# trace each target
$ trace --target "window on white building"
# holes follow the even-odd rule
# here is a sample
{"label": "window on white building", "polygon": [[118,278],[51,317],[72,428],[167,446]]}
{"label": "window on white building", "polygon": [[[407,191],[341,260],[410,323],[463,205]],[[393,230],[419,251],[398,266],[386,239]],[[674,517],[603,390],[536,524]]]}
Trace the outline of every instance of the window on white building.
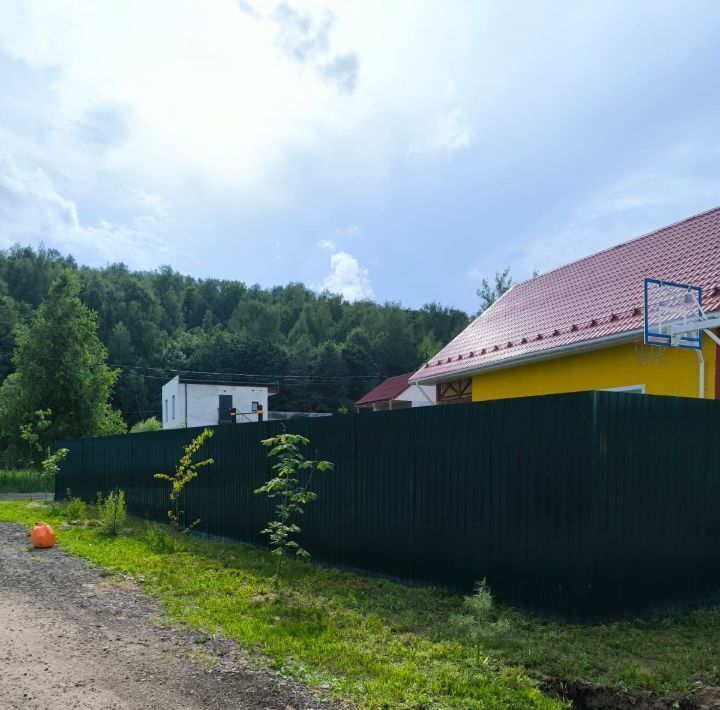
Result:
{"label": "window on white building", "polygon": [[164,421],[167,422],[168,420],[168,401],[166,398],[164,401]]}
{"label": "window on white building", "polygon": [[259,402],[253,401],[251,406],[251,410],[254,414],[255,411],[256,413],[259,408]]}
{"label": "window on white building", "polygon": [[175,401],[175,395],[172,395],[171,402],[172,412],[172,418],[174,421],[176,416]]}

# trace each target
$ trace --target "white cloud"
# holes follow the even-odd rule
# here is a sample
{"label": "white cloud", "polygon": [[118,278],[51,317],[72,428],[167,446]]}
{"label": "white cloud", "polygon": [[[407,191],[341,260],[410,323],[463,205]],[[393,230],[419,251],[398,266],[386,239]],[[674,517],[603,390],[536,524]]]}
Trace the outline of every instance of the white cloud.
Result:
{"label": "white cloud", "polygon": [[172,207],[171,203],[161,196],[151,193],[139,188],[133,188],[128,191],[132,196],[136,198],[137,202],[153,212],[160,218],[167,218]]}
{"label": "white cloud", "polygon": [[[98,265],[121,260],[136,268],[153,268],[171,253],[160,237],[164,215],[158,212],[158,205],[166,215],[168,207],[152,195],[155,206],[151,214],[141,210],[124,225],[100,218],[95,224],[82,224],[76,203],[63,196],[47,173],[37,166],[20,165],[10,158],[0,159],[0,247],[7,247],[17,241],[22,243],[39,235],[47,245],[68,251],[81,250],[86,263]],[[149,207],[140,201],[138,207]]]}
{"label": "white cloud", "polygon": [[317,246],[323,249],[335,250],[335,243],[331,240],[325,239],[321,239],[323,240],[318,241]]}
{"label": "white cloud", "polygon": [[[290,152],[322,149],[323,145],[350,132],[362,113],[343,105],[357,78],[358,64],[350,40],[331,10],[318,13],[281,3],[265,14],[243,12],[235,0],[217,0],[210,4],[197,0],[149,0],[137,6],[131,2],[90,4],[61,0],[48,4],[41,0],[28,0],[20,6],[0,1],[0,52],[51,78],[53,95],[58,99],[52,111],[38,105],[37,121],[47,124],[43,133],[47,155],[76,170],[82,163],[131,174],[149,176],[148,185],[181,186],[187,177],[234,190],[262,190],[272,199],[278,188],[272,178],[284,165]],[[71,160],[64,159],[72,146]]]}
{"label": "white cloud", "polygon": [[408,157],[416,157],[427,153],[440,152],[452,153],[469,147],[473,137],[473,129],[464,111],[458,107],[451,111],[437,116],[429,130],[419,142],[412,144],[408,150]]}
{"label": "white cloud", "polygon": [[368,269],[361,267],[356,258],[345,252],[338,252],[331,255],[330,260],[331,271],[321,284],[315,286],[317,290],[340,294],[348,301],[354,301],[372,298],[374,294],[369,277]]}
{"label": "white cloud", "polygon": [[276,45],[286,57],[301,65],[312,64],[318,75],[335,84],[340,93],[352,93],[356,87],[359,70],[359,56],[354,52],[332,55],[331,48],[336,21],[336,15],[326,7],[319,13],[313,14],[307,11],[298,9],[286,2],[281,2],[270,16],[277,25],[275,40]]}

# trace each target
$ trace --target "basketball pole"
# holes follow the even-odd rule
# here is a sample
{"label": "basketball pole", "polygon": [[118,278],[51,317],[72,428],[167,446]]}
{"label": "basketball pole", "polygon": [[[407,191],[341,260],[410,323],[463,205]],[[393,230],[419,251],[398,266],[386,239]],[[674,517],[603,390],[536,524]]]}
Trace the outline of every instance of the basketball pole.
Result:
{"label": "basketball pole", "polygon": [[701,348],[696,351],[698,361],[699,373],[699,398],[702,399],[704,398],[705,364],[704,359],[702,351],[702,341],[701,343]]}
{"label": "basketball pole", "polygon": [[[699,322],[692,324],[687,323],[671,326],[671,332],[673,336],[679,335],[698,330],[697,326],[702,325],[699,331],[701,339],[703,333],[715,342],[716,346],[720,346],[720,339],[711,329],[711,328],[720,326],[720,317],[707,318],[704,313],[702,318]],[[699,373],[699,398],[704,398],[704,373],[705,367],[704,358],[702,352],[702,340],[701,347],[695,351],[698,359]]]}

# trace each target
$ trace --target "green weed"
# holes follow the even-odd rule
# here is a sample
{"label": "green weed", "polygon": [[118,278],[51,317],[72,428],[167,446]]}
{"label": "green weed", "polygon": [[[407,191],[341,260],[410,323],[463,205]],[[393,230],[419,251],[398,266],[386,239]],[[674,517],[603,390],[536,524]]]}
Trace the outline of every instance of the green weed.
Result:
{"label": "green weed", "polygon": [[181,546],[177,540],[176,536],[168,533],[158,525],[147,522],[146,533],[145,537],[148,548],[153,552],[159,554],[171,554],[180,550]]}
{"label": "green weed", "polygon": [[112,537],[118,536],[121,532],[126,522],[127,516],[125,500],[125,493],[121,490],[116,490],[111,492],[104,498],[98,492],[96,508],[100,525],[98,530],[104,535]]}

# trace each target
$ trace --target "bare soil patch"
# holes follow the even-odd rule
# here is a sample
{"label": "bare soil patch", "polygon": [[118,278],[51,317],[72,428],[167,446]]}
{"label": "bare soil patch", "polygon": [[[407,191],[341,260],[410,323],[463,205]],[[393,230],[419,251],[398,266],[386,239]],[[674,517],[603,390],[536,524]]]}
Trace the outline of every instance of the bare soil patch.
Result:
{"label": "bare soil patch", "polygon": [[572,707],[579,710],[720,710],[720,688],[704,686],[698,683],[691,694],[672,693],[667,695],[658,695],[650,691],[635,690],[625,691],[587,683],[570,682],[561,686],[557,684],[546,685],[544,689],[546,693],[554,697],[572,701]]}
{"label": "bare soil patch", "polygon": [[0,709],[40,710],[62,708],[81,710],[218,709],[234,708],[295,710],[338,706],[318,697],[301,684],[290,682],[266,670],[257,670],[235,642],[182,630],[164,620],[156,602],[143,594],[131,580],[88,567],[84,561],[58,550],[31,550],[24,526],[0,522]]}

